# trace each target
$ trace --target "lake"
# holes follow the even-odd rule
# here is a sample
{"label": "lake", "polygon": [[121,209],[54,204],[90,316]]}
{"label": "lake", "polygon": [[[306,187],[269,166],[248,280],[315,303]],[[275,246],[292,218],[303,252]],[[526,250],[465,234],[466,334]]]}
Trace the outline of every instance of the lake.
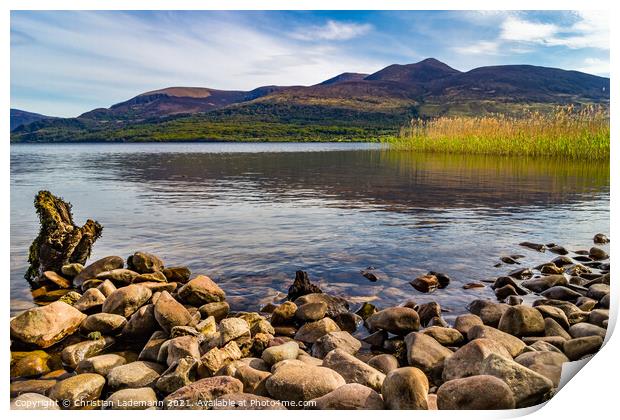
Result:
{"label": "lake", "polygon": [[[494,297],[491,288],[463,290],[464,283],[491,279],[512,270],[514,266],[493,267],[502,255],[525,254],[524,264],[531,266],[553,259],[553,254],[536,252],[517,246],[522,241],[560,244],[571,250],[591,248],[594,233],[609,233],[609,163],[565,162],[546,159],[430,155],[388,150],[378,144],[328,143],[198,143],[148,144],[87,144],[11,145],[11,314],[33,305],[24,275],[28,248],[40,229],[32,203],[36,192],[44,188],[72,203],[75,223],[82,225],[88,217],[104,225],[103,235],[95,244],[92,260],[109,255],[128,256],[139,249],[159,255],[167,265],[187,265],[194,274],[209,274],[227,293],[233,310],[253,309],[283,298],[298,269],[304,270],[326,292],[344,296],[356,303],[371,301],[379,306],[396,305],[412,299],[419,303],[437,299],[448,312],[446,318],[465,312],[465,304],[478,297]],[[444,272],[453,279],[449,287],[430,294],[419,293],[407,283],[430,270]],[[383,275],[373,283],[359,273],[370,265]]]}

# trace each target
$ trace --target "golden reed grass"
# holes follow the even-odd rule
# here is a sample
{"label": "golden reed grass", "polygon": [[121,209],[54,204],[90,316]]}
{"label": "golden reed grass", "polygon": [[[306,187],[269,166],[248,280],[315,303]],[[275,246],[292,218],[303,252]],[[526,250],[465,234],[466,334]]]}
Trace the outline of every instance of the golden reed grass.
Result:
{"label": "golden reed grass", "polygon": [[610,137],[609,116],[605,108],[598,106],[585,106],[577,108],[573,106],[565,106],[548,113],[536,112],[529,112],[520,117],[514,117],[498,114],[477,117],[457,116],[446,116],[428,120],[413,119],[408,126],[402,128],[399,136],[388,140],[395,149],[404,150],[447,153],[528,156],[549,156],[575,159],[582,158],[601,160],[609,159]]}

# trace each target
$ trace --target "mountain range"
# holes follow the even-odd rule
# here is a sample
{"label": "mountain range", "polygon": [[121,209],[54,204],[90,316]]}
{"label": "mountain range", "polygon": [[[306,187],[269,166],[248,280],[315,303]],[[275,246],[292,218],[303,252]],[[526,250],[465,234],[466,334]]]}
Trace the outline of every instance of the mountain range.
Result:
{"label": "mountain range", "polygon": [[94,109],[74,118],[53,118],[11,109],[11,140],[17,142],[236,140],[368,140],[395,133],[412,118],[430,118],[441,115],[477,115],[494,112],[518,114],[528,110],[548,110],[557,105],[574,104],[609,104],[610,79],[580,72],[528,65],[486,66],[462,72],[432,58],[412,64],[393,64],[372,74],[343,73],[312,86],[262,86],[250,91],[230,91],[199,87],[171,87],[147,92],[107,108]]}

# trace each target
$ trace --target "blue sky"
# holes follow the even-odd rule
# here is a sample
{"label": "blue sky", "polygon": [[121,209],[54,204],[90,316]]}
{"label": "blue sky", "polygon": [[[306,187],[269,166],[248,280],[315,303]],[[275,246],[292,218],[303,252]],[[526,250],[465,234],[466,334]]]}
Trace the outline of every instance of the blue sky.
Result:
{"label": "blue sky", "polygon": [[434,57],[463,72],[479,66],[503,64],[533,64],[581,71],[605,76],[609,75],[609,18],[605,13],[560,11],[545,12],[493,11],[247,11],[135,11],[12,11],[11,16],[11,107],[57,116],[75,116],[93,108],[110,106],[146,91],[171,86],[201,86],[214,88],[247,90],[263,85],[311,85],[346,71],[371,73],[393,63],[413,63],[428,57]]}

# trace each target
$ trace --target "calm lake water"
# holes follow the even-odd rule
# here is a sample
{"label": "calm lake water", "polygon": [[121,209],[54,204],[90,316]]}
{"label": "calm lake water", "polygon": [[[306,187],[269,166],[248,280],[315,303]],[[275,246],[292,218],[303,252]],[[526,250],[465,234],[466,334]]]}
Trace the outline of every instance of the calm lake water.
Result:
{"label": "calm lake water", "polygon": [[[40,229],[32,203],[36,192],[45,188],[73,203],[75,223],[81,224],[91,217],[104,225],[103,235],[95,245],[93,259],[109,255],[127,256],[140,249],[160,255],[167,265],[188,265],[194,274],[203,273],[213,277],[227,293],[233,309],[258,309],[263,304],[283,298],[297,270],[302,269],[326,292],[345,296],[355,303],[370,300],[381,306],[400,304],[411,298],[419,302],[436,300],[451,311],[446,318],[465,311],[465,304],[475,298],[494,296],[489,288],[462,290],[463,283],[483,280],[508,273],[514,266],[494,267],[500,256],[515,253],[527,255],[523,263],[532,266],[555,257],[518,247],[519,241],[554,242],[573,250],[591,247],[594,233],[609,233],[609,164],[585,162],[563,162],[517,158],[428,155],[386,150],[373,144],[257,144],[205,143],[181,144],[11,145],[11,313],[33,306],[25,279],[27,248]],[[448,288],[425,296],[412,288],[407,282],[429,270],[445,272],[454,280]],[[359,273],[370,265],[385,275],[378,282],[371,282]]]}

